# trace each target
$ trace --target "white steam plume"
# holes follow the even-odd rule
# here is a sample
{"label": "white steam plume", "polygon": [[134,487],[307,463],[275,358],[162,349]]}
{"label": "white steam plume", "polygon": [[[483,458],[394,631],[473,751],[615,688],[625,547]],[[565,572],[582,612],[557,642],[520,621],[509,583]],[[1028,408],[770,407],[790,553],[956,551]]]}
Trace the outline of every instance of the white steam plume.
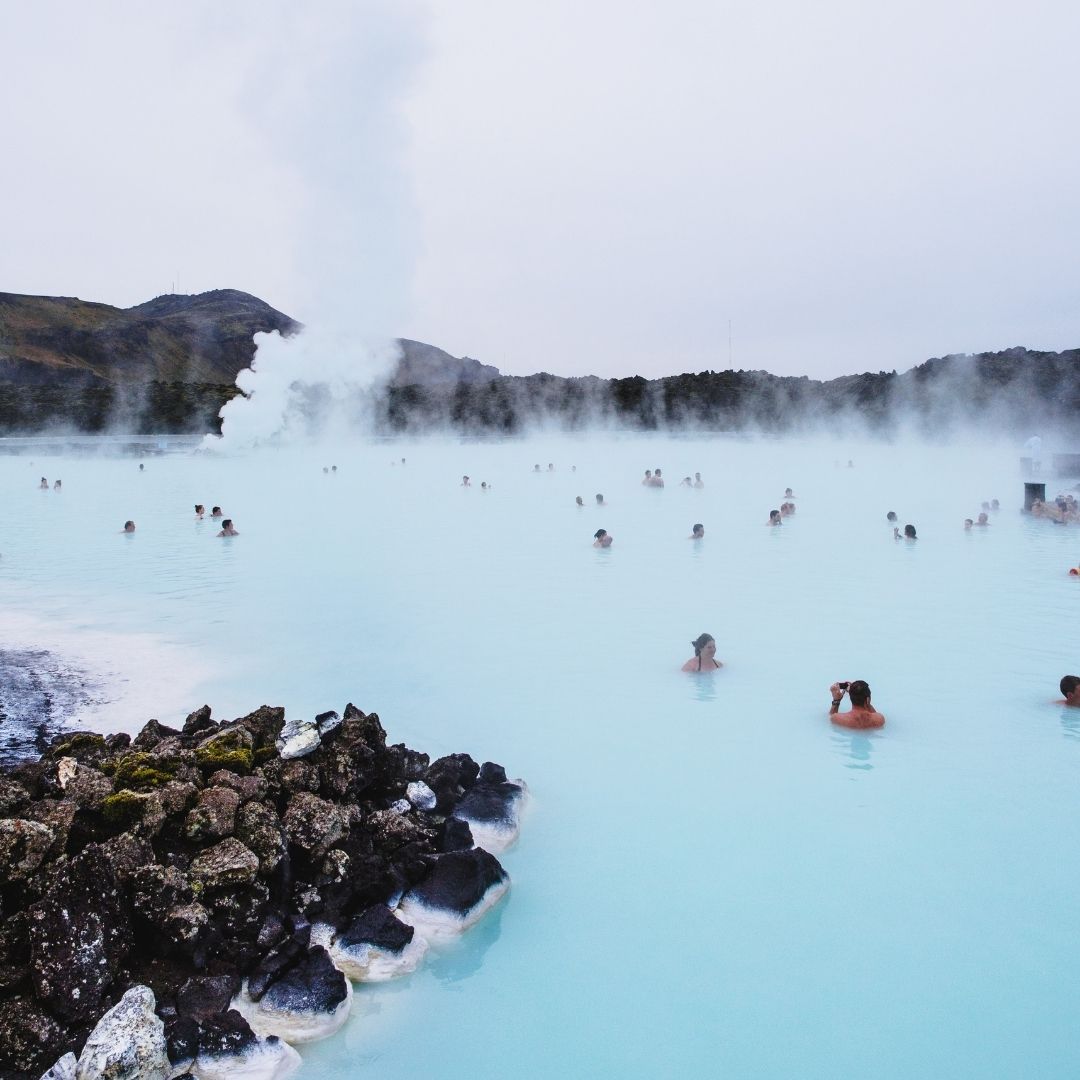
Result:
{"label": "white steam plume", "polygon": [[277,334],[259,335],[256,361],[236,381],[247,397],[237,397],[222,409],[223,439],[207,443],[234,448],[325,433],[333,426],[355,426],[360,392],[388,373],[397,356],[396,334],[404,319],[413,249],[410,193],[404,167],[407,129],[399,107],[422,48],[420,9],[411,2],[326,2],[313,7],[278,0],[252,9],[255,24],[273,26],[274,38],[259,42],[244,102],[262,138],[281,150],[284,180],[293,189],[289,204],[296,208],[289,222],[267,222],[267,228],[279,230],[297,282],[297,309],[287,312],[306,326],[300,334],[284,339]]}

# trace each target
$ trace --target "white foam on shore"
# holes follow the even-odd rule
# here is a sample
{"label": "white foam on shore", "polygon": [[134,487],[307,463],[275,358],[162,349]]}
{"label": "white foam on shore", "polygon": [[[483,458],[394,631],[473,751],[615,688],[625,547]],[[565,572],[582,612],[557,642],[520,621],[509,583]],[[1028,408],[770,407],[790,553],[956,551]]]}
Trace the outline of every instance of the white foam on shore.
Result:
{"label": "white foam on shore", "polygon": [[388,981],[413,972],[421,962],[428,951],[429,943],[421,934],[416,933],[411,941],[398,953],[370,944],[361,944],[350,946],[330,945],[328,950],[333,962],[351,981],[371,983]]}
{"label": "white foam on shore", "polygon": [[193,702],[193,692],[210,677],[213,668],[204,657],[157,634],[108,631],[71,621],[48,619],[6,606],[0,634],[0,647],[47,652],[63,667],[85,676],[88,700],[63,719],[68,725],[82,724],[96,731],[137,733],[152,716],[165,723],[177,722],[202,702]]}
{"label": "white foam on shore", "polygon": [[187,1070],[198,1080],[283,1080],[294,1073],[303,1064],[299,1053],[285,1041],[261,1039],[256,1045],[239,1054],[227,1054],[211,1056],[200,1056],[186,1069],[180,1069],[175,1075],[181,1075]]}
{"label": "white foam on shore", "polygon": [[251,999],[247,992],[247,980],[243,985],[240,993],[233,1000],[230,1007],[237,1010],[247,1021],[256,1035],[265,1036],[275,1035],[293,1046],[320,1040],[331,1036],[339,1030],[348,1018],[351,1009],[353,994],[351,981],[345,979],[346,997],[332,1012],[303,1012],[280,1010],[268,1006],[264,999],[257,1002]]}
{"label": "white foam on shore", "polygon": [[416,934],[426,939],[433,944],[455,938],[474,925],[497,904],[509,890],[510,881],[508,876],[504,881],[493,884],[473,907],[463,914],[445,909],[437,909],[406,896],[398,907],[396,914],[405,922],[414,927]]}
{"label": "white foam on shore", "polygon": [[527,786],[523,780],[517,779],[509,781],[519,786],[522,791],[507,805],[507,811],[511,818],[510,822],[495,822],[478,820],[455,811],[454,816],[467,823],[473,836],[474,846],[496,856],[513,845],[518,839],[521,829],[523,812],[529,799]]}

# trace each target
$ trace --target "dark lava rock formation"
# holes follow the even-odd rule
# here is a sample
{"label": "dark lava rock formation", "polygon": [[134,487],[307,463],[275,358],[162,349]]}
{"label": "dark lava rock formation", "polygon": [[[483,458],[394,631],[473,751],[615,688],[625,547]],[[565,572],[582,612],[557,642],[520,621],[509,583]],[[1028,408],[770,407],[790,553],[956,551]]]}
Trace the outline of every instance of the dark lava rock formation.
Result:
{"label": "dark lava rock formation", "polygon": [[[231,1008],[244,984],[251,1001],[279,1009],[340,1007],[349,988],[324,947],[312,940],[313,924],[348,947],[363,941],[400,951],[414,933],[390,913],[403,894],[441,906],[471,906],[506,875],[493,856],[471,846],[459,820],[448,829],[448,819],[481,777],[503,778],[501,769],[460,754],[435,761],[402,745],[388,745],[379,718],[348,705],[340,717],[324,713],[302,756],[284,757],[284,710],[267,706],[231,723],[216,723],[205,705],[176,730],[151,719],[137,736],[64,732],[36,757],[0,770],[0,1076],[36,1079],[64,1054],[80,1054],[96,1023],[132,988],[149,987],[130,999],[130,1011],[155,1004],[170,1062],[176,1067],[205,1056],[247,1052],[256,1040],[245,1018]],[[421,811],[405,797],[427,785],[439,804]]]}

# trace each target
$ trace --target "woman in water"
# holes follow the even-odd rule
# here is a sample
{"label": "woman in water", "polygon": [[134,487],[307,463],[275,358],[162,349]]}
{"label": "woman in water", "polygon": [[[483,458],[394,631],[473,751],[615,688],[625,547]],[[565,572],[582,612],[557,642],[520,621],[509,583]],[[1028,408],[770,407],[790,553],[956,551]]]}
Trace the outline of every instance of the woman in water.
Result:
{"label": "woman in water", "polygon": [[595,532],[593,548],[605,548],[610,547],[614,539],[605,529],[601,528]]}
{"label": "woman in water", "polygon": [[917,540],[916,530],[915,526],[911,524],[905,525],[903,535],[898,528],[894,527],[894,539],[898,540],[903,539],[912,541]]}
{"label": "woman in water", "polygon": [[692,672],[713,671],[722,667],[722,663],[715,658],[716,648],[715,638],[704,632],[698,638],[691,642],[695,655],[684,664],[681,669],[684,672]]}
{"label": "woman in water", "polygon": [[769,519],[766,526],[780,526],[782,523],[781,518],[781,514],[779,510],[772,510],[769,515]]}

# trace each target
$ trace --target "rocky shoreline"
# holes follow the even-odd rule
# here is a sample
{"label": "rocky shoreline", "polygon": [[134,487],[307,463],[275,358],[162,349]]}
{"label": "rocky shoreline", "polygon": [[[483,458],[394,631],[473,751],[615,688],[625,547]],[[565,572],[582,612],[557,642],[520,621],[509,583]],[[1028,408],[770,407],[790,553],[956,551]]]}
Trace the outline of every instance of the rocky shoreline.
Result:
{"label": "rocky shoreline", "polygon": [[388,741],[378,717],[351,706],[304,722],[286,721],[283,709],[266,706],[229,724],[213,721],[208,705],[191,714],[180,731],[150,720],[136,736],[64,732],[35,759],[0,769],[0,1077],[16,1080],[165,1080],[172,1077],[284,1077],[299,1066],[294,1045],[331,1035],[347,1020],[355,982],[380,981],[415,970],[431,943],[466,930],[506,893],[510,880],[494,855],[515,840],[526,791],[499,766],[456,754],[437,759]]}

